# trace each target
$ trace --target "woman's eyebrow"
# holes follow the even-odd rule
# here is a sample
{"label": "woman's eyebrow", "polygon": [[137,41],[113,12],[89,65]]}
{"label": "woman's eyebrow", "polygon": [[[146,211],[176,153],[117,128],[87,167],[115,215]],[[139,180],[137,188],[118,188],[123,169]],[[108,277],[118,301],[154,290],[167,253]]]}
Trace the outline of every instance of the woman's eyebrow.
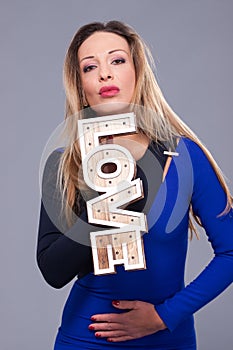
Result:
{"label": "woman's eyebrow", "polygon": [[94,58],[94,56],[93,56],[88,56],[83,58],[79,61],[82,62],[83,60],[90,59]]}
{"label": "woman's eyebrow", "polygon": [[[127,54],[128,56],[128,52],[123,49],[116,49],[109,51],[108,54],[111,54],[115,52],[121,51]],[[95,58],[95,56],[88,56],[83,58],[79,61],[82,62],[84,60],[91,59]]]}
{"label": "woman's eyebrow", "polygon": [[117,51],[122,51],[126,53],[127,54],[129,53],[123,49],[115,49],[110,51],[109,50],[108,54],[111,54]]}

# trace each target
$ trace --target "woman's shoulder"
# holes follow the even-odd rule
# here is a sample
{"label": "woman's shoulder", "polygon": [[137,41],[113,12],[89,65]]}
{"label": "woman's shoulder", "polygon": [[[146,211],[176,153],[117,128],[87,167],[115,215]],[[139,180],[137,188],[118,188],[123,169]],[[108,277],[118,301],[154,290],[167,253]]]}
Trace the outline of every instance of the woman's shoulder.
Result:
{"label": "woman's shoulder", "polygon": [[186,136],[181,136],[179,140],[179,143],[182,142],[190,149],[194,149],[195,150],[196,148],[200,148],[200,146],[193,140]]}
{"label": "woman's shoulder", "polygon": [[53,150],[49,153],[48,154],[46,158],[46,162],[47,164],[51,164],[51,162],[53,163],[54,161],[58,161],[60,160],[63,153],[64,153],[65,149],[64,147],[59,147],[61,148],[57,148]]}
{"label": "woman's shoulder", "polygon": [[48,152],[42,156],[40,168],[42,172],[44,178],[51,178],[53,173],[53,176],[57,176],[58,171],[61,158],[65,150],[65,148],[64,148],[60,147],[62,148],[57,148]]}
{"label": "woman's shoulder", "polygon": [[54,151],[54,152],[59,153],[64,153],[65,149],[65,147],[59,147],[61,148],[56,148]]}
{"label": "woman's shoulder", "polygon": [[203,148],[200,145],[195,141],[185,136],[182,136],[179,141],[178,146],[178,148],[182,146],[186,148],[186,149],[189,153],[192,159],[195,158],[203,157],[206,158],[206,155],[203,149],[204,147],[207,151],[207,149],[203,144]]}
{"label": "woman's shoulder", "polygon": [[200,144],[194,140],[191,139],[187,137],[182,136],[179,141],[177,148],[177,151],[180,156],[180,161],[182,161],[187,167],[190,166],[195,174],[203,174],[206,172],[213,172],[213,166],[210,160],[212,156],[210,152],[205,145],[203,145],[200,141]]}

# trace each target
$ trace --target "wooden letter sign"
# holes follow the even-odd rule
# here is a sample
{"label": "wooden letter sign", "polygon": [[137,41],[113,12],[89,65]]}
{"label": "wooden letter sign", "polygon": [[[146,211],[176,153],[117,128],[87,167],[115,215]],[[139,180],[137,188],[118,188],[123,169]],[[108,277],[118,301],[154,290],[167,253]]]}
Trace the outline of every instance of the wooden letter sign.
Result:
{"label": "wooden letter sign", "polygon": [[[145,264],[144,251],[142,237],[142,233],[147,232],[147,225],[146,216],[142,213],[121,209],[127,205],[143,197],[142,181],[138,178],[133,180],[135,173],[135,161],[129,151],[124,147],[114,144],[100,144],[99,137],[104,136],[136,132],[135,117],[134,113],[126,113],[128,114],[113,115],[80,120],[78,122],[78,129],[83,169],[84,180],[89,187],[103,194],[87,202],[87,206],[88,222],[117,228],[90,233],[94,266],[94,273],[98,275],[115,272],[115,265],[120,264],[124,264],[126,270],[145,269]],[[103,166],[109,164],[114,165],[113,172],[107,173],[103,171]]]}

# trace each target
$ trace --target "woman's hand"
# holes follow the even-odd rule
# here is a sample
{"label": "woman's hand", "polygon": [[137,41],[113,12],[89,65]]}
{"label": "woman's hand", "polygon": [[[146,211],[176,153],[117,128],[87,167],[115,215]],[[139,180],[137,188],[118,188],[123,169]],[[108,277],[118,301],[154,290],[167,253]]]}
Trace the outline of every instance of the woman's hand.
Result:
{"label": "woman's hand", "polygon": [[154,305],[146,302],[138,301],[113,301],[112,303],[115,308],[128,311],[119,314],[115,313],[93,315],[90,320],[95,321],[89,326],[89,330],[95,331],[95,337],[107,338],[107,341],[115,342],[124,341],[135,339],[155,333],[166,328],[166,326],[155,310]]}

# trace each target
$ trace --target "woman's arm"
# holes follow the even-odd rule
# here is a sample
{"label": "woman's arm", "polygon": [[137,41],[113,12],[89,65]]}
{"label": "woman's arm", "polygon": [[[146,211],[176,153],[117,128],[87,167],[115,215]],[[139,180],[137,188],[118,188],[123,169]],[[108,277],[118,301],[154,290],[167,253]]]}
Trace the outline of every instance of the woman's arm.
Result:
{"label": "woman's arm", "polygon": [[43,175],[42,188],[42,197],[39,221],[37,249],[37,261],[41,272],[47,282],[55,288],[60,288],[64,286],[73,279],[77,275],[81,276],[93,270],[92,263],[92,257],[89,238],[89,232],[92,230],[91,225],[87,224],[85,214],[85,210],[77,219],[73,227],[68,229],[60,219],[61,201],[61,197],[57,189],[56,182],[59,162],[61,153],[55,150],[47,160]]}
{"label": "woman's arm", "polygon": [[188,316],[194,313],[216,297],[230,285],[233,281],[233,209],[226,215],[217,217],[224,209],[226,205],[226,196],[218,179],[212,167],[203,151],[193,142],[189,140],[185,140],[188,149],[192,160],[194,179],[194,185],[192,199],[192,204],[195,214],[199,216],[203,225],[214,252],[214,257],[206,268],[189,285],[162,304],[156,306],[156,310],[171,331],[183,320]]}
{"label": "woman's arm", "polygon": [[[41,272],[48,284],[55,288],[61,288],[71,281],[75,276],[84,274],[92,271],[92,258],[90,246],[81,244],[77,242],[77,237],[72,238],[72,232],[67,232],[67,234],[61,233],[52,222],[47,213],[42,202],[41,206],[38,235],[37,254],[37,261]],[[76,226],[78,231],[82,228],[77,226]]]}

